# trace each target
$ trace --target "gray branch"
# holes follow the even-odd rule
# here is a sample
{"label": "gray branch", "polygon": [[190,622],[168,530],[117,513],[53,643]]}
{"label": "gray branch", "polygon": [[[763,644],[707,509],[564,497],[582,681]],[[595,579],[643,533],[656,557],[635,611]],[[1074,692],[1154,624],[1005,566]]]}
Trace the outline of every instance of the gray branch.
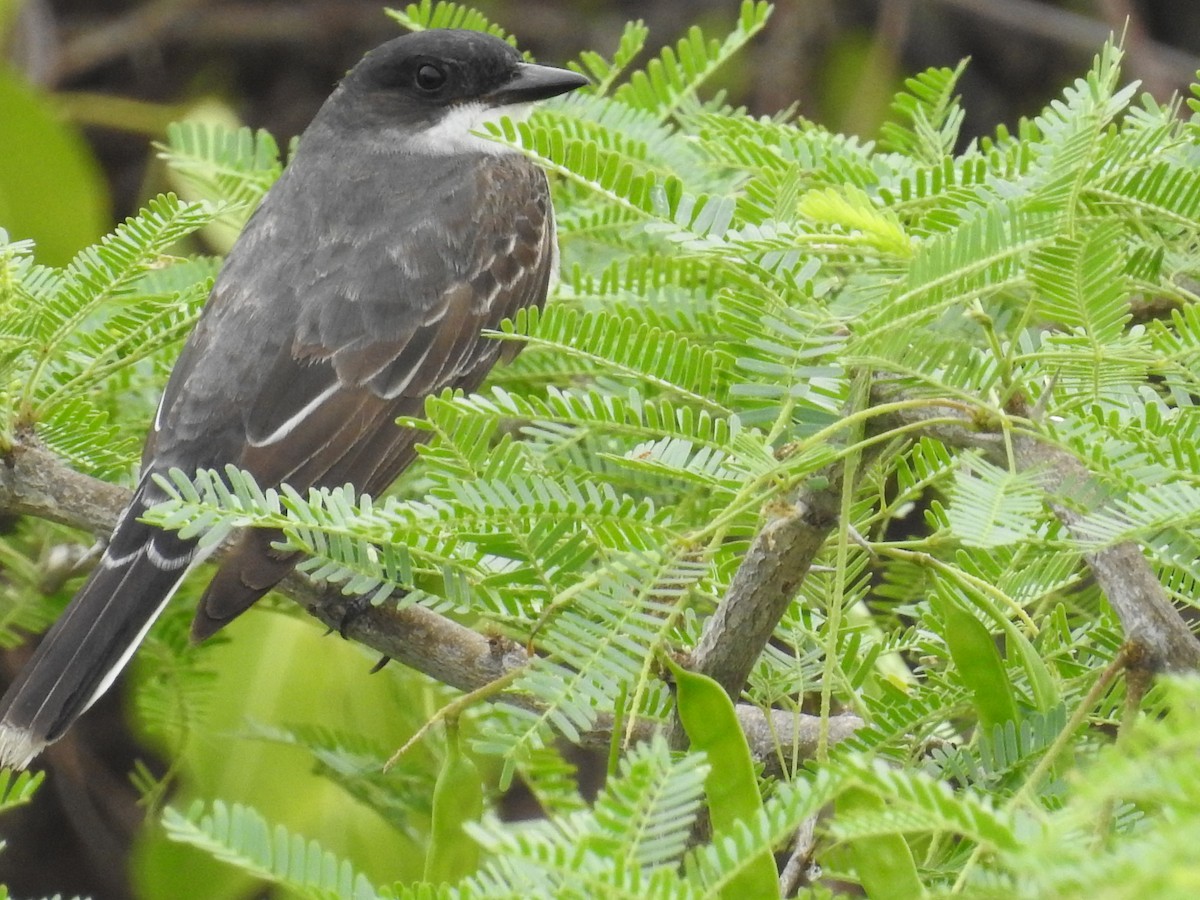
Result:
{"label": "gray branch", "polygon": [[[1140,547],[1131,541],[1124,542],[1083,554],[1083,559],[1120,620],[1127,642],[1134,651],[1130,656],[1131,666],[1152,671],[1188,671],[1200,668],[1200,643],[1170,601]],[[1071,534],[1083,543],[1092,539],[1082,528],[1083,515],[1061,502],[1061,498],[1087,491],[1092,476],[1074,456],[1054,446],[1021,435],[1013,444],[1018,467],[1042,471],[1051,509]]]}
{"label": "gray branch", "polygon": [[691,656],[688,668],[714,678],[734,700],[739,698],[751,671],[837,521],[842,486],[839,466],[818,490],[800,490],[790,502],[778,504],[768,511],[768,520],[754,540],[714,614],[706,621],[702,636]]}

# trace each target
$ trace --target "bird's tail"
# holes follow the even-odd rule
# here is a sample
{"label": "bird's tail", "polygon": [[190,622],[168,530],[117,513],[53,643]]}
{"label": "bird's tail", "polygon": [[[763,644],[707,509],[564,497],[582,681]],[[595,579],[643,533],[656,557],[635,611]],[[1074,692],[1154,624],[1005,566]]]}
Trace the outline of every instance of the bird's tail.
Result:
{"label": "bird's tail", "polygon": [[150,504],[143,501],[148,481],[143,483],[129,508],[125,511],[100,562],[0,701],[0,766],[23,768],[48,744],[56,740],[111,685],[183,579],[196,555],[196,542],[136,521]]}

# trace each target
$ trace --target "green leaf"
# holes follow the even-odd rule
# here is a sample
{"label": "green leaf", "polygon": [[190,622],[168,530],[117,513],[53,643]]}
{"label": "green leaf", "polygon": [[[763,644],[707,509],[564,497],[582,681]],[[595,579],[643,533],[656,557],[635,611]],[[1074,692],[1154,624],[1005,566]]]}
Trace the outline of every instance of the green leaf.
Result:
{"label": "green leaf", "polygon": [[[740,824],[746,825],[763,810],[752,759],[732,702],[721,686],[711,678],[682,668],[667,657],[667,663],[676,682],[676,700],[679,718],[688,736],[692,751],[704,753],[710,766],[705,788],[715,841],[720,841]],[[748,897],[779,897],[779,890],[774,862],[768,848],[764,848],[736,879],[729,883],[722,892],[722,896],[730,899]]]}
{"label": "green leaf", "polygon": [[[874,900],[915,900],[928,895],[918,873],[911,849],[902,834],[884,832],[876,834],[856,836],[849,844],[847,851],[866,896]],[[838,819],[883,812],[887,806],[887,799],[861,787],[848,787],[840,795],[835,806]]]}
{"label": "green leaf", "polygon": [[40,306],[31,312],[29,333],[39,343],[33,370],[25,387],[25,396],[30,399],[40,386],[46,370],[56,366],[58,356],[93,316],[114,310],[120,302],[131,299],[138,281],[154,267],[161,265],[177,242],[213,219],[218,211],[207,204],[182,202],[168,193],[152,199],[138,215],[128,219],[98,244],[80,251],[64,271],[52,294],[44,298]]}
{"label": "green leaf", "polygon": [[643,49],[650,30],[641,19],[627,22],[618,43],[618,47],[610,61],[599,54],[591,51],[581,52],[579,65],[574,67],[578,71],[589,76],[595,83],[592,91],[597,95],[604,95],[609,91],[617,79]]}
{"label": "green leaf", "polygon": [[977,457],[963,457],[956,471],[949,503],[945,511],[946,519],[953,533],[969,546],[988,548],[1012,544],[1030,537],[1043,515],[1044,491],[1040,484],[1040,474],[1036,472],[1018,472],[1002,469]]}
{"label": "green leaf", "polygon": [[659,736],[630,750],[619,771],[609,778],[593,806],[552,822],[534,820],[520,823],[503,822],[492,818],[470,829],[488,853],[488,865],[463,885],[464,896],[489,898],[590,896],[628,900],[650,897],[659,900],[699,900],[701,893],[697,886],[682,876],[675,862],[687,841],[693,817],[697,811],[707,768],[700,755],[674,760],[663,738]]}
{"label": "green leaf", "polygon": [[1018,721],[1018,713],[1009,678],[990,630],[970,611],[961,605],[956,593],[942,580],[938,580],[934,598],[935,606],[944,624],[943,634],[960,677],[972,692],[981,725],[990,733],[995,727]]}
{"label": "green leaf", "polygon": [[485,32],[505,40],[515,46],[515,39],[481,13],[465,5],[445,0],[420,0],[420,2],[408,4],[403,10],[387,8],[386,13],[403,27],[411,31],[421,31],[433,29],[461,29]]}
{"label": "green leaf", "polygon": [[903,122],[886,122],[881,129],[881,140],[887,149],[910,155],[923,162],[937,165],[953,151],[964,117],[958,98],[953,93],[968,61],[963,59],[955,69],[932,68],[905,81],[906,91],[898,93],[892,103],[892,111]]}
{"label": "green leaf", "polygon": [[34,795],[44,779],[45,772],[41,771],[36,772],[24,771],[0,770],[0,813],[25,805],[32,801]]}
{"label": "green leaf", "polygon": [[594,804],[596,821],[601,830],[591,842],[596,851],[616,859],[628,860],[646,869],[676,866],[687,849],[712,769],[709,761],[703,754],[689,754],[673,760],[661,735],[656,735],[653,741],[641,747],[634,747],[622,758],[616,775],[608,780]]}
{"label": "green leaf", "polygon": [[208,806],[197,800],[185,814],[169,806],[163,811],[162,824],[171,840],[193,846],[248,873],[286,888],[299,896],[321,900],[336,897],[345,900],[373,900],[379,893],[362,874],[357,873],[349,861],[338,859],[314,841],[308,841],[278,825],[273,827],[256,811],[240,804],[227,805],[219,800]]}
{"label": "green leaf", "polygon": [[906,258],[913,254],[913,246],[897,216],[875,205],[863,190],[849,184],[844,189],[826,188],[810,191],[798,199],[797,214],[813,222],[828,225],[835,225],[862,235],[866,244],[886,254]]}
{"label": "green leaf", "polygon": [[221,216],[206,230],[206,238],[224,253],[229,250],[250,215],[282,172],[283,160],[274,138],[264,130],[253,131],[246,127],[236,129],[220,124],[201,121],[186,121],[168,126],[166,144],[156,144],[160,158],[166,161],[172,181],[187,199],[212,201],[223,204]]}
{"label": "green leaf", "polygon": [[1036,251],[1031,259],[1030,276],[1038,292],[1036,308],[1039,314],[1067,329],[1078,329],[1101,354],[1102,347],[1120,336],[1131,318],[1128,290],[1124,280],[1124,229],[1119,222],[1111,221],[1089,230],[1085,237],[1062,237]]}
{"label": "green leaf", "polygon": [[427,882],[456,882],[475,871],[479,865],[479,847],[463,828],[465,823],[477,821],[483,813],[483,794],[481,776],[474,763],[461,746],[457,725],[447,725],[446,755],[434,786],[429,848],[426,857],[424,877]]}
{"label": "green leaf", "polygon": [[621,102],[655,112],[661,118],[668,118],[689,99],[694,98],[696,90],[721,66],[763,28],[772,9],[769,3],[743,0],[735,29],[722,41],[706,38],[699,27],[693,26],[674,48],[667,47],[642,70],[634,72],[627,83],[618,89],[614,97]]}
{"label": "green leaf", "polygon": [[111,222],[110,203],[103,174],[79,132],[61,121],[50,100],[23,83],[12,70],[0,67],[0,145],[3,149],[4,163],[0,168],[0,225],[16,238],[34,239],[38,260],[51,265],[64,265],[81,249],[102,237]]}

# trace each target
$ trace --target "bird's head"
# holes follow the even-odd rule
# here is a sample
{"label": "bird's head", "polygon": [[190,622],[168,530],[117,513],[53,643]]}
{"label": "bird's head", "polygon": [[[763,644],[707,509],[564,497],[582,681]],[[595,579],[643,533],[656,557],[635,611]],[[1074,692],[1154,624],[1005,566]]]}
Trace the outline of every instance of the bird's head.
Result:
{"label": "bird's head", "polygon": [[474,133],[484,122],[506,116],[521,118],[528,110],[529,104],[574,90],[588,83],[586,77],[569,70],[525,63],[517,50],[499,38],[475,31],[442,29],[409,34],[394,39],[369,52],[347,75],[337,93],[328,101],[363,124],[381,125],[402,134],[414,152],[437,153],[468,151],[500,152],[501,146],[477,137]]}

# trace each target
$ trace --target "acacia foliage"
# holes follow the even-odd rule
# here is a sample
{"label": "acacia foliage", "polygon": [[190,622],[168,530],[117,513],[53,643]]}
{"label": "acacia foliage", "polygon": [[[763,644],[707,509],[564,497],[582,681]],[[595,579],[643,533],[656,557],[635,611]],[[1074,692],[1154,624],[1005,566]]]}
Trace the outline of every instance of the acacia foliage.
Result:
{"label": "acacia foliage", "polygon": [[[537,653],[510,688],[533,703],[472,707],[464,717],[473,752],[528,782],[548,818],[516,827],[487,816],[467,828],[482,848],[481,868],[459,884],[375,886],[355,867],[226,797],[163,818],[169,835],[306,896],[729,896],[765,850],[782,850],[804,820],[833,805],[817,827],[815,897],[841,881],[860,881],[872,896],[1187,896],[1200,807],[1191,753],[1200,688],[1187,678],[1155,687],[1119,744],[1112,741],[1124,694],[1120,683],[1081,705],[1121,643],[1121,633],[1083,558],[1121,541],[1137,541],[1171,599],[1196,605],[1200,508],[1200,318],[1194,279],[1200,263],[1200,121],[1122,84],[1119,47],[1106,45],[1089,70],[1039,115],[960,148],[959,70],[932,69],[909,80],[878,143],[832,133],[791,113],[756,119],[706,88],[713,73],[767,24],[767,4],[747,2],[724,40],[693,31],[637,68],[648,31],[631,22],[612,58],[585,53],[577,63],[594,87],[490,132],[552,173],[563,254],[562,277],[545,312],[525,312],[493,338],[523,341],[524,352],[474,396],[446,393],[426,403],[422,459],[391,497],[262,490],[241,472],[177,473],[154,519],[173,528],[222,530],[246,523],[281,528],[311,574],[384,602],[418,603],[516,635]],[[0,249],[0,439],[27,427],[78,466],[107,475],[129,470],[132,444],[171,351],[204,296],[213,265],[197,259],[161,266],[167,246],[219,214],[249,209],[279,169],[270,138],[191,126],[176,128],[164,153],[205,200],[162,199],[63,271],[37,266],[20,242]],[[800,768],[785,733],[776,751],[793,775],[761,785],[766,802],[712,842],[689,847],[687,836],[705,797],[706,755],[671,755],[662,740],[625,750],[595,804],[583,805],[554,736],[576,739],[603,715],[668,720],[674,702],[660,672],[663,655],[692,647],[772,506],[847,459],[862,465],[843,490],[845,515],[754,668],[743,700],[793,711],[820,699],[867,721],[856,736]],[[1045,441],[1082,461],[1091,480],[1069,497],[1048,496],[1041,473],[946,442],[928,429],[880,428],[869,385],[883,381],[907,408],[952,404],[984,431]],[[407,832],[422,790],[377,777],[378,749],[329,732],[288,730],[285,740],[319,759],[321,774]],[[472,10],[425,2],[394,14],[406,27],[493,27]],[[6,586],[2,637],[43,617],[30,593]],[[1076,508],[1084,524],[1068,533],[1049,502]]]}

